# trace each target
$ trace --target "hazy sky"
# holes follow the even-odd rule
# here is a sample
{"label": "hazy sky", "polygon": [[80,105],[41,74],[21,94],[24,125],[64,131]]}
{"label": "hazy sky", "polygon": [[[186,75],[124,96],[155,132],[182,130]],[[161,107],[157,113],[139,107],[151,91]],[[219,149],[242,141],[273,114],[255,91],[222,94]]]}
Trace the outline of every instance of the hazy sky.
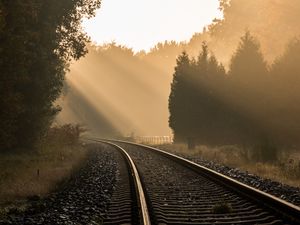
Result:
{"label": "hazy sky", "polygon": [[173,40],[180,41],[189,40],[194,33],[202,31],[203,27],[211,23],[212,19],[217,17],[221,17],[221,13],[218,9],[219,4],[217,0],[125,0],[102,0],[102,5],[95,18],[83,22],[84,27],[94,42],[100,44],[115,41],[120,44],[133,48],[136,52],[143,49],[148,50],[157,43],[166,40]]}

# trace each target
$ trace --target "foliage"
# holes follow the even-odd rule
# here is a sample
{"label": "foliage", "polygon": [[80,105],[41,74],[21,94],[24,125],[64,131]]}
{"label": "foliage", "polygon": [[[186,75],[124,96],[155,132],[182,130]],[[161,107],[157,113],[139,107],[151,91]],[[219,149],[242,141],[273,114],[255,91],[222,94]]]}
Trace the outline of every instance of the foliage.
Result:
{"label": "foliage", "polygon": [[257,161],[276,161],[278,157],[278,145],[295,145],[299,144],[300,121],[299,82],[300,65],[299,67],[300,41],[296,40],[292,41],[283,55],[276,60],[269,70],[257,40],[247,31],[241,38],[240,43],[231,60],[229,71],[226,73],[223,67],[209,51],[205,42],[197,59],[190,59],[185,51],[178,57],[173,78],[169,100],[169,107],[170,115],[169,124],[174,133],[175,141],[185,141],[195,139],[198,144],[220,145],[229,144],[240,144],[244,146],[250,146],[252,150],[251,157]]}
{"label": "foliage", "polygon": [[261,80],[263,76],[265,76],[267,72],[267,65],[262,54],[260,50],[260,46],[256,39],[251,35],[249,31],[246,31],[245,35],[241,37],[241,40],[238,47],[231,60],[230,66],[230,70],[229,72],[230,76],[234,76],[234,79],[238,80],[238,82],[242,82],[246,85],[250,85],[253,83],[258,83],[257,80]]}
{"label": "foliage", "polygon": [[83,32],[80,24],[83,17],[89,17],[94,15],[95,11],[100,5],[100,0],[78,0],[74,1],[68,0],[18,0],[14,1],[6,0],[0,0],[0,30],[1,34],[0,39],[0,116],[1,120],[0,125],[0,135],[1,149],[17,147],[31,147],[46,131],[60,108],[53,105],[62,90],[64,77],[68,64],[71,59],[78,59],[86,53],[85,43],[88,39],[87,35]]}
{"label": "foliage", "polygon": [[270,91],[272,94],[272,112],[267,113],[273,117],[268,117],[268,123],[273,125],[272,128],[274,135],[280,142],[287,142],[295,144],[299,144],[300,124],[300,88],[299,90],[300,82],[300,39],[293,39],[288,45],[284,53],[276,59],[270,69],[270,76],[272,79],[270,83]]}
{"label": "foliage", "polygon": [[270,162],[270,163],[278,161],[279,153],[277,146],[273,143],[269,142],[271,141],[267,139],[263,140],[263,138],[258,144],[254,145],[249,155],[249,159],[254,162]]}
{"label": "foliage", "polygon": [[187,95],[191,94],[188,91],[189,85],[188,81],[191,75],[191,69],[189,57],[187,53],[183,52],[176,60],[177,63],[173,77],[173,81],[171,85],[171,91],[169,99],[169,112],[170,110],[169,124],[172,129],[177,131],[175,132],[176,139],[183,134],[187,134],[190,132],[185,128],[189,127],[189,118],[186,114],[191,106],[190,101],[185,101],[191,97]]}
{"label": "foliage", "polygon": [[51,145],[63,144],[66,145],[76,145],[79,143],[79,139],[81,134],[86,131],[83,127],[77,124],[63,124],[65,125],[51,127],[47,132],[46,136],[43,139],[43,141]]}
{"label": "foliage", "polygon": [[[51,192],[52,192],[69,178],[80,167],[85,164],[87,155],[86,148],[79,144],[68,143],[70,135],[76,140],[76,132],[66,128],[76,127],[76,125],[68,125],[66,126],[49,128],[48,135],[46,135],[34,151],[26,151],[12,150],[8,152],[0,152],[0,217],[4,216],[15,210],[26,210],[31,202],[25,200],[37,200],[41,197],[47,196]],[[57,134],[53,132],[57,130]],[[55,135],[50,135],[51,133]]]}
{"label": "foliage", "polygon": [[267,65],[261,52],[259,42],[249,33],[251,32],[247,31],[241,38],[238,48],[232,57],[228,74],[229,76],[229,81],[227,85],[230,90],[227,94],[227,100],[233,107],[238,109],[238,114],[243,116],[236,116],[236,120],[233,116],[234,125],[238,130],[244,134],[242,142],[245,143],[252,143],[254,144],[264,139],[268,138],[264,128],[261,123],[262,118],[266,113],[266,108],[268,100],[267,97],[269,95],[268,90],[268,72]]}
{"label": "foliage", "polygon": [[213,130],[218,129],[218,125],[212,119],[218,117],[219,111],[218,97],[213,94],[213,85],[217,85],[222,79],[225,79],[225,71],[222,65],[217,62],[216,58],[212,55],[209,56],[207,44],[203,43],[202,50],[197,59],[190,59],[186,52],[183,52],[177,59],[177,63],[173,77],[173,81],[171,85],[171,92],[169,98],[169,109],[170,113],[169,122],[170,126],[173,130],[175,135],[175,141],[193,141],[190,139],[199,139],[200,137],[204,141],[208,141],[206,134],[209,128],[213,133]]}

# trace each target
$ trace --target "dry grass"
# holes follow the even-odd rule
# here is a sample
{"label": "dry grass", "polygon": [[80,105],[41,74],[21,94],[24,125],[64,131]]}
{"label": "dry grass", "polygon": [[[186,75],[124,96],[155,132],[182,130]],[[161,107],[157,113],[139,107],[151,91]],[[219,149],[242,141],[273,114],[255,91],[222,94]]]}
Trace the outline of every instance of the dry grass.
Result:
{"label": "dry grass", "polygon": [[253,161],[249,155],[250,150],[241,148],[236,146],[226,146],[216,147],[198,146],[193,150],[188,150],[185,144],[175,144],[171,145],[160,145],[159,148],[170,151],[175,153],[186,154],[192,156],[199,157],[203,159],[211,161],[231,167],[238,168],[247,172],[258,175],[264,178],[267,178],[296,187],[300,187],[300,152],[293,151],[289,151],[285,150],[280,155],[278,161],[272,163],[260,162]]}
{"label": "dry grass", "polygon": [[22,198],[33,195],[45,195],[53,188],[58,181],[68,176],[73,169],[84,156],[84,151],[79,147],[67,148],[69,147],[63,147],[58,151],[53,149],[44,154],[35,153],[28,154],[24,153],[14,154],[5,154],[0,155],[0,198],[2,201]]}
{"label": "dry grass", "polygon": [[85,148],[78,143],[68,144],[58,142],[54,143],[54,139],[46,141],[38,147],[37,151],[20,151],[0,153],[0,217],[10,208],[21,210],[26,207],[26,199],[32,196],[38,196],[43,197],[56,188],[58,184],[67,179],[77,167],[81,165],[85,158],[86,154]]}

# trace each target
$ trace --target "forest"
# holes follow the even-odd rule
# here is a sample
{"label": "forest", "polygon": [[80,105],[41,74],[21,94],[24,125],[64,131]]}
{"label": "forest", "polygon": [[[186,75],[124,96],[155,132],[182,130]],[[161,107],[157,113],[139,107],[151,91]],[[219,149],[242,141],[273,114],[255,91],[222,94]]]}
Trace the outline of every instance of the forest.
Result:
{"label": "forest", "polygon": [[[65,121],[79,121],[88,126],[92,132],[100,136],[139,135],[171,135],[174,131],[175,139],[185,142],[188,136],[203,136],[196,142],[215,145],[227,144],[285,146],[293,146],[298,144],[298,103],[297,85],[299,85],[299,69],[297,65],[299,46],[298,37],[300,33],[297,21],[299,17],[297,11],[300,7],[299,1],[241,1],[233,0],[231,1],[220,1],[220,8],[224,14],[224,18],[215,20],[201,31],[195,33],[189,41],[178,43],[174,41],[166,41],[158,44],[148,51],[135,52],[128,47],[120,45],[114,42],[99,46],[92,43],[88,48],[90,53],[80,61],[71,65],[71,70],[67,77],[68,90],[59,103],[64,107],[62,111],[58,116],[57,121],[61,123]],[[195,74],[187,77],[195,79],[197,84],[189,94],[198,93],[190,99],[186,98],[188,106],[194,108],[189,113],[200,113],[199,110],[204,109],[203,117],[197,119],[197,123],[188,122],[191,115],[187,113],[180,119],[176,119],[178,123],[191,123],[198,126],[197,134],[180,134],[180,129],[175,128],[171,117],[169,122],[169,111],[168,104],[171,87],[176,59],[184,51],[189,55],[189,63]],[[204,78],[203,71],[194,68],[203,50],[203,41],[207,47],[207,63],[218,63],[219,75]],[[94,117],[101,125],[97,127]],[[272,27],[270,20],[277,25]],[[96,86],[93,81],[98,81]]]}
{"label": "forest", "polygon": [[[32,146],[46,135],[50,127],[56,124],[73,123],[84,124],[93,134],[105,137],[119,137],[123,135],[170,135],[174,133],[176,141],[192,136],[203,136],[199,142],[214,144],[268,142],[280,145],[297,145],[298,121],[297,87],[299,83],[297,61],[299,27],[297,23],[300,4],[297,0],[287,1],[278,0],[254,1],[220,0],[220,9],[223,14],[223,19],[216,19],[202,30],[194,34],[189,41],[184,42],[166,41],[158,44],[148,51],[134,52],[131,48],[112,42],[100,46],[93,43],[87,43],[89,39],[81,28],[80,22],[83,17],[92,17],[101,2],[89,0],[75,3],[28,1],[1,1],[1,48],[1,68],[1,108],[0,137],[3,149]],[[197,135],[180,131],[175,123],[190,123],[187,118],[173,120],[173,91],[177,77],[176,59],[184,50],[188,56],[192,76],[199,87],[185,87],[196,93],[188,107],[194,107],[190,113],[203,113],[210,114],[199,118]],[[203,71],[197,65],[202,53],[208,65],[215,64],[218,72],[206,79]],[[276,26],[270,25],[270,17],[272,21]],[[214,133],[218,126],[220,132]],[[191,103],[198,100],[199,104]]]}
{"label": "forest", "polygon": [[[258,223],[295,224],[294,216],[300,220],[300,53],[300,0],[134,0],[130,1],[108,0],[0,0],[0,224],[105,224],[105,220],[115,217],[116,221],[107,224],[139,224],[143,208],[150,211],[152,224],[169,224],[165,218],[170,217],[172,223],[183,224],[177,221],[184,214],[183,223],[229,223],[240,224],[243,215],[246,223]],[[103,42],[106,33],[114,30],[118,41],[111,39]],[[92,33],[88,32],[87,21],[96,21]],[[156,38],[150,24],[157,28],[161,38]],[[281,215],[289,221],[284,223],[276,217]],[[93,39],[93,32],[100,34],[100,40]],[[164,21],[171,22],[169,27],[161,25]],[[107,18],[103,23],[92,19]],[[127,39],[131,34],[132,39],[130,44]]]}
{"label": "forest", "polygon": [[217,145],[239,144],[245,146],[251,146],[260,145],[264,146],[263,157],[276,157],[273,147],[299,145],[300,114],[299,101],[299,69],[300,41],[296,39],[290,42],[282,56],[278,57],[272,65],[268,66],[261,51],[258,41],[247,31],[241,39],[239,44],[231,59],[228,72],[209,50],[206,44],[202,44],[202,50],[197,58],[191,58],[184,51],[177,59],[169,100],[169,109],[170,113],[169,124],[174,131],[175,141],[193,141],[200,144]]}

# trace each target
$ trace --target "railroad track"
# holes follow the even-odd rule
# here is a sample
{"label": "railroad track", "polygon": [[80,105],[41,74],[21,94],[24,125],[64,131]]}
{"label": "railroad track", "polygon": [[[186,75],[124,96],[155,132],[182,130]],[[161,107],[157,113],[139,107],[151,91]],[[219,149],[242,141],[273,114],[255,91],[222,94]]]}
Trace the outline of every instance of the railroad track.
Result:
{"label": "railroad track", "polygon": [[147,225],[151,225],[149,215],[144,193],[138,172],[135,165],[130,157],[126,151],[119,146],[115,144],[108,142],[104,143],[111,145],[115,148],[123,155],[124,161],[119,161],[119,171],[118,178],[116,184],[116,189],[113,194],[109,205],[107,213],[103,222],[103,224],[118,225],[140,224]]}
{"label": "railroad track", "polygon": [[[216,172],[182,158],[166,152],[150,147],[127,142],[113,141],[114,143],[106,142],[121,151],[126,159],[127,168],[131,169],[127,178],[124,176],[122,181],[119,186],[120,190],[115,191],[116,197],[112,199],[113,212],[127,204],[131,209],[122,214],[108,212],[110,221],[106,219],[104,224],[134,224],[183,225],[188,224],[192,225],[197,224],[252,224],[300,224],[300,208],[263,192],[248,186]],[[127,180],[131,180],[134,185],[131,184],[131,194],[127,195],[127,200],[123,202],[121,193],[128,189],[128,186],[122,189],[122,184]],[[120,220],[120,216],[125,215],[132,218],[129,220]]]}

